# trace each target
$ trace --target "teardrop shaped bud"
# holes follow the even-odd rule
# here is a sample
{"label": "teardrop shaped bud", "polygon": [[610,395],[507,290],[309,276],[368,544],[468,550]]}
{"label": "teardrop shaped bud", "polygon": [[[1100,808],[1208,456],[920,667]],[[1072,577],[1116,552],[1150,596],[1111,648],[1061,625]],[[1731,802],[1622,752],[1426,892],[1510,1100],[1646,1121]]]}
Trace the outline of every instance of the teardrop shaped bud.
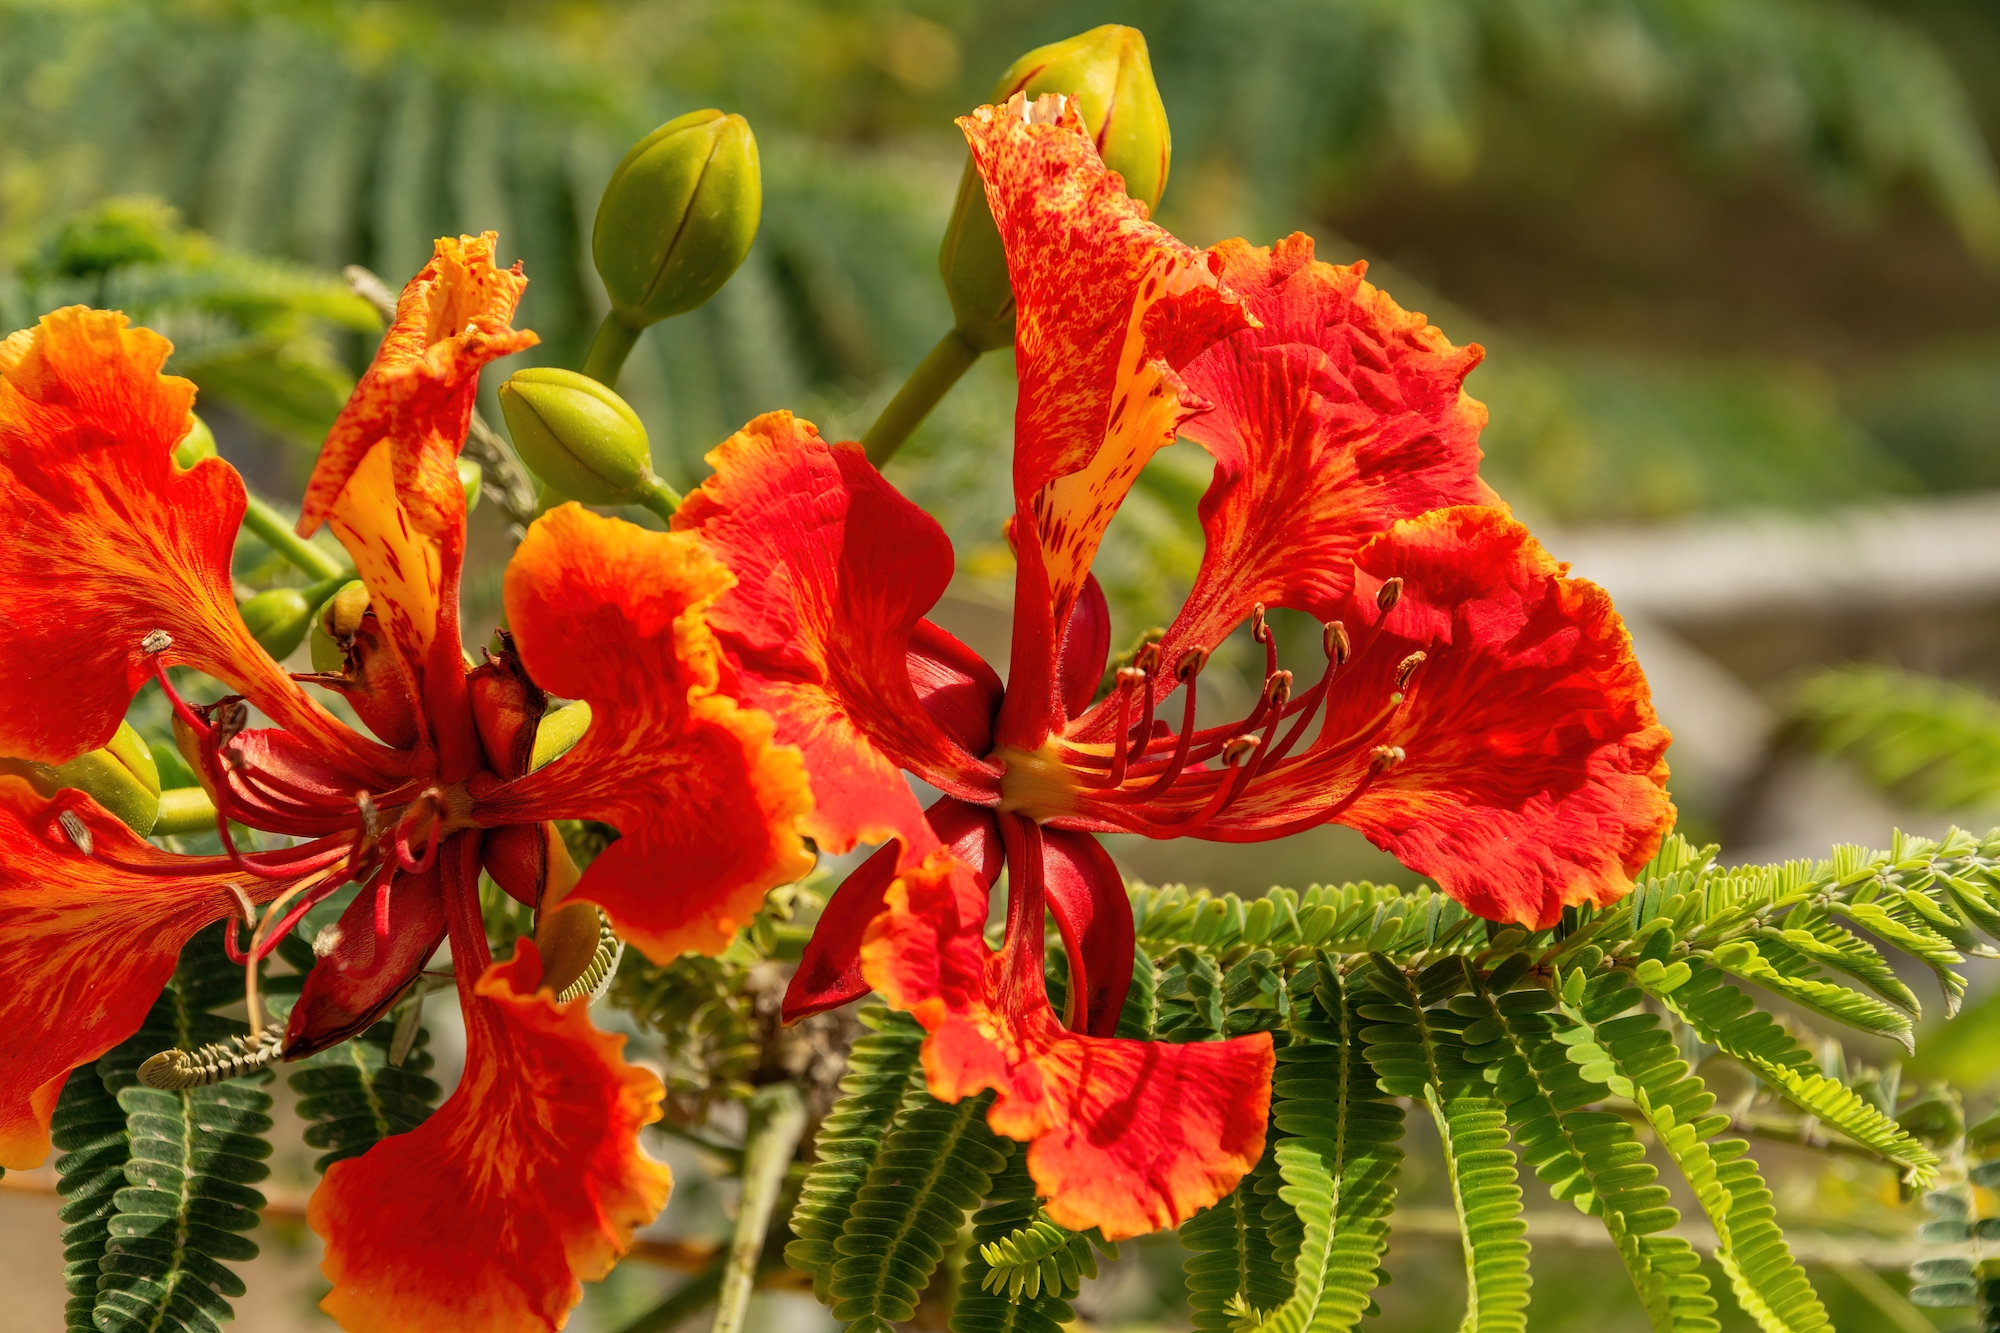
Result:
{"label": "teardrop shaped bud", "polygon": [[761,213],[761,174],[756,141],[744,118],[710,109],[689,113],[664,124],[634,146],[614,170],[601,199],[592,235],[593,256],[618,320],[635,330],[702,305],[722,286],[746,257],[757,231]]}
{"label": "teardrop shaped bud", "polygon": [[313,608],[302,590],[287,587],[271,589],[251,596],[239,605],[239,612],[254,638],[275,659],[282,660],[289,656],[304,639],[313,620]]}
{"label": "teardrop shaped bud", "polygon": [[174,448],[174,461],[183,469],[190,469],[203,459],[218,456],[218,451],[212,432],[198,416],[190,414],[190,428]]}
{"label": "teardrop shaped bud", "polygon": [[477,461],[462,456],[456,460],[456,469],[464,496],[466,509],[468,513],[477,505],[481,492],[483,477],[483,468]]}
{"label": "teardrop shaped bud", "polygon": [[500,387],[499,398],[512,440],[524,463],[554,492],[592,505],[643,504],[666,489],[651,467],[649,438],[642,422],[620,395],[587,375],[556,368],[535,368],[518,372]]}
{"label": "teardrop shaped bud", "polygon": [[[1047,92],[1072,96],[1106,166],[1121,175],[1128,195],[1155,209],[1164,190],[1171,158],[1170,130],[1143,36],[1135,27],[1103,25],[1071,38],[1035,49],[1014,62],[996,85],[992,101],[1000,105],[1019,92],[1031,100]],[[1014,336],[1014,303],[1003,248],[977,172],[968,159],[940,253],[940,267],[961,336],[981,351],[1010,346]]]}
{"label": "teardrop shaped bud", "polygon": [[149,748],[129,722],[121,722],[110,743],[58,766],[14,759],[0,759],[0,772],[26,778],[39,794],[48,798],[60,789],[77,789],[91,795],[105,810],[143,836],[151,832],[158,817],[161,787],[158,769]]}

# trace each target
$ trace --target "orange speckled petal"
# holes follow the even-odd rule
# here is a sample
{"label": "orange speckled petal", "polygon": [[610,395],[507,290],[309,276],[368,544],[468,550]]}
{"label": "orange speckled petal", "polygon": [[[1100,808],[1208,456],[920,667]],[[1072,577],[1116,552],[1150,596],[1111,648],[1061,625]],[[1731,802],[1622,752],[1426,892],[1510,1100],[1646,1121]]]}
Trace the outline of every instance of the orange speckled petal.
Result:
{"label": "orange speckled petal", "polygon": [[[239,883],[254,901],[268,901],[287,886],[284,882],[249,877],[218,858],[183,857],[154,848],[82,793],[68,789],[45,801],[21,778],[0,775],[0,974],[7,978],[0,990],[0,1167],[25,1170],[40,1165],[49,1148],[49,1115],[66,1076],[137,1031],[189,938],[205,925],[238,910],[226,885]],[[64,826],[65,814],[85,833],[88,855]]]}
{"label": "orange speckled petal", "polygon": [[472,1328],[485,1333],[545,1333],[560,1328],[581,1296],[580,1281],[599,1281],[630,1246],[634,1229],[656,1217],[670,1193],[671,1174],[639,1148],[638,1130],[658,1118],[664,1088],[652,1074],[621,1059],[625,1038],[594,1029],[582,1000],[559,1004],[539,985],[543,969],[533,942],[523,938],[513,959],[489,966],[466,1001],[467,1058],[464,1076],[448,1102],[414,1131],[386,1139],[363,1156],[333,1164],[311,1200],[307,1221],[327,1244],[322,1270],[334,1288],[320,1305],[350,1333],[433,1333]]}
{"label": "orange speckled petal", "polygon": [[136,691],[154,670],[140,643],[156,628],[173,636],[165,661],[192,665],[231,684],[274,718],[355,775],[391,779],[397,763],[386,750],[354,734],[306,696],[254,641],[235,609],[229,564],[246,500],[241,480],[226,462],[210,458],[183,472],[171,452],[190,427],[193,384],[159,373],[172,345],[150,330],[129,327],[123,314],[71,306],[0,342],[0,642],[0,753],[57,764],[109,741]]}
{"label": "orange speckled petal", "polygon": [[[1565,905],[1616,901],[1674,824],[1674,809],[1665,791],[1667,731],[1659,725],[1625,629],[1602,588],[1572,577],[1503,509],[1467,506],[1402,521],[1361,548],[1342,615],[1353,637],[1354,659],[1336,676],[1326,742],[1265,775],[1201,836],[1230,840],[1264,839],[1327,818],[1356,828],[1482,917],[1541,929],[1556,923]],[[1391,577],[1402,579],[1401,594],[1385,616],[1377,593]],[[1385,746],[1401,753],[1385,769],[1374,757]]]}
{"label": "orange speckled petal", "polygon": [[806,831],[832,853],[896,838],[920,853],[934,845],[919,805],[899,770],[906,767],[951,794],[974,800],[990,796],[998,774],[962,747],[918,700],[909,654],[920,620],[942,594],[954,568],[950,543],[934,520],[896,492],[854,444],[827,444],[810,424],[778,411],[757,418],[707,457],[716,472],[681,506],[674,528],[698,535],[735,578],[708,616],[739,677],[744,699],[774,717],[780,741],[800,747],[812,778],[816,808]]}
{"label": "orange speckled petal", "polygon": [[[1477,345],[1455,348],[1419,314],[1403,311],[1388,295],[1363,280],[1365,266],[1337,267],[1314,260],[1311,238],[1295,234],[1271,250],[1230,240],[1217,247],[1225,284],[1243,298],[1262,324],[1214,345],[1183,370],[1184,379],[1214,408],[1187,423],[1184,433],[1214,453],[1217,470],[1199,511],[1208,542],[1201,569],[1185,606],[1162,644],[1162,660],[1175,663],[1189,647],[1213,648],[1260,603],[1299,609],[1322,621],[1335,618],[1352,577],[1352,558],[1362,543],[1397,522],[1443,506],[1495,503],[1478,474],[1485,409],[1460,387],[1484,354]],[[1157,686],[1163,694],[1175,684],[1169,675]]]}
{"label": "orange speckled petal", "polygon": [[1072,99],[1048,95],[1031,104],[1018,96],[1003,107],[983,107],[961,121],[1007,253],[1017,305],[1016,363],[1020,386],[1016,412],[1014,539],[1021,558],[1014,657],[1002,725],[1002,743],[1032,750],[1046,734],[1043,715],[1055,711],[1053,662],[1069,614],[1106,528],[1140,469],[1202,404],[1176,372],[1211,343],[1253,323],[1241,304],[1220,287],[1213,257],[1180,242],[1146,218],[1145,206],[1125,195],[1120,179],[1105,168]]}
{"label": "orange speckled petal", "polygon": [[1084,1036],[1064,1029],[1038,990],[1023,1004],[1005,1000],[1004,957],[989,950],[981,937],[982,921],[964,919],[969,868],[941,849],[892,882],[862,950],[864,972],[871,985],[895,1006],[910,1010],[929,1031],[922,1056],[932,1094],[951,1103],[989,1088],[999,1091],[988,1118],[995,1132],[1029,1144],[1028,1166],[1051,1219],[1074,1230],[1098,1226],[1108,1239],[1119,1239],[1178,1224],[1231,1191],[1262,1154],[1274,1056],[1268,1033],[1217,1042],[1169,1044]]}
{"label": "orange speckled petal", "polygon": [[571,502],[535,521],[506,574],[505,601],[519,653],[535,683],[557,696],[590,703],[592,722],[581,741],[563,757],[522,779],[481,789],[478,818],[493,825],[563,818],[597,818],[618,827],[622,837],[593,862],[571,895],[602,905],[622,935],[661,962],[688,950],[718,952],[759,907],[766,890],[802,877],[813,865],[799,834],[812,802],[798,750],[773,743],[771,718],[739,703],[719,688],[720,650],[704,616],[732,581],[729,574],[692,534],[655,532],[594,514]]}
{"label": "orange speckled petal", "polygon": [[[405,286],[391,327],[327,439],[307,488],[299,530],[306,535],[328,520],[351,555],[420,698],[461,689],[457,595],[464,542],[464,498],[454,464],[466,434],[483,365],[536,344],[536,334],[510,326],[526,282],[517,265],[504,271],[493,266],[494,232],[477,237],[439,238],[431,262]],[[455,711],[452,700],[433,698],[441,713]]]}

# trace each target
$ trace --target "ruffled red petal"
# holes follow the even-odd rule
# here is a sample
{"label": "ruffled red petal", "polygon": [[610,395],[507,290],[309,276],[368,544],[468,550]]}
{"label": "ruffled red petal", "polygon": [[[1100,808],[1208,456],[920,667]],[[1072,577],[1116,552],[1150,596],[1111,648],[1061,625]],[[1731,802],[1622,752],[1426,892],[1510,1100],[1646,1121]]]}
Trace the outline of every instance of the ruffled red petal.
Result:
{"label": "ruffled red petal", "polygon": [[918,701],[908,660],[919,623],[950,581],[953,565],[950,543],[936,523],[887,484],[857,445],[825,443],[810,424],[780,411],[760,417],[707,456],[715,474],[690,496],[675,517],[675,531],[697,534],[735,576],[735,586],[719,599],[708,618],[729,652],[746,700],[776,719],[778,740],[800,747],[812,778],[815,809],[807,830],[823,849],[834,852],[899,838],[911,846],[929,846],[922,811],[899,770],[905,767],[952,795],[974,800],[989,795],[998,776],[980,757],[967,753]]}
{"label": "ruffled red petal", "polygon": [[[1463,506],[1404,521],[1367,544],[1356,557],[1354,585],[1339,612],[1354,636],[1355,658],[1336,678],[1327,744],[1266,777],[1203,836],[1230,839],[1267,837],[1327,817],[1356,828],[1480,916],[1542,929],[1555,923],[1565,905],[1621,898],[1675,821],[1665,785],[1668,732],[1659,726],[1627,633],[1603,589],[1570,577],[1505,510]],[[1385,616],[1376,599],[1389,578],[1402,579],[1400,595]]]}
{"label": "ruffled red petal", "polygon": [[1176,1225],[1227,1194],[1262,1155],[1273,1060],[1269,1035],[1178,1045],[1083,1036],[1063,1029],[1043,996],[1004,999],[1003,958],[987,949],[980,934],[984,923],[965,914],[973,872],[941,849],[892,883],[862,952],[866,976],[891,1004],[911,1011],[930,1032],[922,1055],[933,1095],[951,1103],[989,1088],[999,1091],[988,1120],[995,1132],[1030,1143],[1028,1166],[1052,1220],[1073,1230],[1097,1226],[1112,1240]]}
{"label": "ruffled red petal", "polygon": [[593,1028],[582,1000],[559,1005],[541,985],[541,963],[532,941],[523,939],[513,960],[489,966],[466,1003],[468,1053],[465,1074],[449,1101],[414,1131],[384,1140],[365,1155],[332,1165],[311,1201],[307,1221],[327,1244],[322,1270],[334,1288],[320,1305],[350,1333],[432,1333],[446,1329],[477,1329],[484,1333],[543,1333],[561,1328],[581,1294],[579,1280],[600,1280],[631,1245],[633,1230],[655,1218],[670,1193],[670,1173],[640,1150],[638,1131],[659,1117],[663,1088],[652,1074],[621,1060],[625,1039]]}
{"label": "ruffled red petal", "polygon": [[172,460],[172,450],[189,429],[193,384],[159,373],[172,345],[149,329],[131,328],[122,314],[71,306],[0,342],[0,594],[0,622],[8,627],[0,652],[0,753],[57,764],[110,741],[133,696],[155,669],[140,644],[155,629],[173,636],[163,660],[192,665],[233,685],[263,710],[351,771],[386,785],[397,765],[388,752],[352,732],[303,694],[252,638],[235,609],[229,563],[246,501],[240,477],[218,458],[183,471]]}
{"label": "ruffled red petal", "polygon": [[475,817],[487,825],[589,817],[614,824],[622,837],[593,861],[573,895],[602,905],[622,935],[662,963],[690,949],[718,952],[757,909],[769,888],[801,878],[813,866],[799,836],[812,802],[798,751],[772,741],[772,721],[721,690],[719,645],[704,618],[731,583],[729,572],[691,534],[653,532],[569,503],[535,521],[505,574],[505,602],[518,650],[534,680],[554,696],[587,700],[593,720],[581,741],[562,758],[516,781],[480,786]]}
{"label": "ruffled red petal", "polygon": [[0,975],[7,979],[0,991],[0,1167],[25,1170],[40,1165],[49,1150],[49,1117],[66,1076],[138,1030],[188,940],[202,927],[239,909],[227,885],[240,883],[257,902],[268,901],[287,886],[283,882],[251,878],[215,860],[175,856],[147,843],[81,792],[66,790],[45,801],[21,778],[0,775]]}
{"label": "ruffled red petal", "polygon": [[[526,283],[518,264],[506,271],[493,266],[494,232],[479,237],[439,238],[431,262],[404,287],[395,320],[330,433],[307,488],[298,531],[307,535],[329,520],[371,592],[372,605],[411,678],[415,696],[428,699],[436,716],[457,716],[463,685],[457,603],[464,544],[464,497],[454,464],[466,435],[483,365],[536,344],[537,335],[510,325]],[[464,746],[464,736],[433,738],[446,750]],[[451,752],[444,757],[447,771],[464,758]]]}
{"label": "ruffled red petal", "polygon": [[[837,1007],[866,995],[870,988],[862,970],[861,948],[871,923],[882,910],[886,893],[904,862],[916,863],[928,852],[911,850],[902,842],[890,842],[849,873],[828,902],[807,943],[783,1001],[782,1017],[787,1023]],[[935,802],[924,814],[939,843],[973,873],[957,882],[967,899],[960,905],[963,917],[984,919],[986,895],[1003,868],[1003,849],[992,810],[947,797]]]}
{"label": "ruffled red petal", "polygon": [[[1191,646],[1213,650],[1258,604],[1296,608],[1322,621],[1334,618],[1352,579],[1352,559],[1362,543],[1397,522],[1440,507],[1496,502],[1477,474],[1486,409],[1463,392],[1460,384],[1484,355],[1479,345],[1455,348],[1419,314],[1404,311],[1388,295],[1363,280],[1366,265],[1337,267],[1314,260],[1312,239],[1297,233],[1269,250],[1232,239],[1216,247],[1226,287],[1240,295],[1261,323],[1210,348],[1182,371],[1189,388],[1214,405],[1182,430],[1216,456],[1215,475],[1199,509],[1208,546],[1186,605],[1162,644],[1162,659],[1172,664]],[[1170,674],[1157,686],[1162,694],[1174,687]]]}
{"label": "ruffled red petal", "polygon": [[1103,533],[1139,471],[1201,405],[1176,372],[1211,343],[1252,323],[1241,304],[1219,287],[1215,261],[1147,220],[1145,206],[1127,197],[1119,178],[1105,168],[1073,99],[1047,95],[1032,104],[1017,96],[1004,107],[983,107],[961,121],[1005,247],[1016,300],[1015,544],[1019,558],[1014,654],[1001,726],[1001,743],[1029,751],[1040,745],[1061,707],[1053,659]]}

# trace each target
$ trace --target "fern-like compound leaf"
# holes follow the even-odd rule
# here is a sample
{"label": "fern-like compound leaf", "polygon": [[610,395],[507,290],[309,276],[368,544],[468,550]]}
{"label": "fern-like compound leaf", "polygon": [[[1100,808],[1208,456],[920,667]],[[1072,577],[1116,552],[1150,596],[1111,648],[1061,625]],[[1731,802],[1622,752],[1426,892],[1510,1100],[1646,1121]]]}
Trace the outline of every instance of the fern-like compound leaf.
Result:
{"label": "fern-like compound leaf", "polygon": [[953,1106],[938,1102],[917,1082],[908,1090],[873,1159],[834,1244],[835,1260],[828,1288],[834,1317],[864,1333],[888,1333],[889,1324],[910,1320],[920,1296],[967,1216],[990,1191],[993,1176],[1007,1164],[1014,1145],[993,1135],[984,1118],[993,1094],[965,1098]]}
{"label": "fern-like compound leaf", "polygon": [[1716,1306],[1694,1250],[1684,1239],[1661,1234],[1680,1220],[1631,1126],[1619,1115],[1589,1106],[1604,1096],[1605,1087],[1584,1078],[1584,1067],[1601,1056],[1576,1038],[1580,1031],[1554,1011],[1557,997],[1538,987],[1504,991],[1509,969],[1502,968],[1450,1003],[1452,1010],[1472,1021],[1461,1033],[1467,1056],[1501,1100],[1523,1159],[1556,1197],[1600,1217],[1639,1295],[1654,1333],[1717,1333]]}
{"label": "fern-like compound leaf", "polygon": [[872,1031],[855,1041],[840,1086],[841,1096],[819,1129],[815,1147],[818,1159],[808,1173],[789,1225],[796,1238],[785,1247],[788,1265],[813,1277],[815,1296],[827,1304],[835,1258],[834,1248],[895,1115],[915,1081],[920,1087],[922,1078],[919,1058],[924,1032],[912,1017],[873,1005],[860,1011],[859,1017]]}
{"label": "fern-like compound leaf", "polygon": [[95,1061],[70,1072],[52,1116],[51,1137],[59,1155],[54,1163],[60,1178],[57,1191],[64,1201],[59,1210],[63,1231],[65,1288],[70,1293],[65,1312],[65,1329],[91,1329],[101,1262],[109,1235],[116,1193],[126,1185],[124,1167],[130,1155],[124,1111],[99,1077]]}
{"label": "fern-like compound leaf", "polygon": [[125,1183],[114,1195],[91,1320],[101,1333],[212,1333],[234,1316],[228,1300],[243,1294],[243,1282],[226,1264],[255,1258],[257,1247],[247,1234],[256,1227],[265,1199],[253,1186],[267,1175],[270,1097],[256,1085],[269,1075],[204,1087],[165,1091],[140,1085],[136,1071],[147,1057],[167,1048],[190,1050],[239,1036],[245,1027],[207,1011],[241,995],[242,973],[223,956],[217,931],[198,934],[184,951],[175,973],[137,1034],[100,1060],[99,1073],[125,1115],[130,1155],[122,1167]]}
{"label": "fern-like compound leaf", "polygon": [[363,1154],[384,1138],[414,1129],[428,1117],[440,1096],[440,1086],[426,1075],[435,1062],[426,1048],[429,1032],[420,1026],[400,1066],[389,1062],[397,1025],[386,1020],[373,1025],[362,1035],[308,1057],[287,1081],[299,1098],[298,1114],[309,1123],[303,1138],[308,1146],[326,1150],[314,1163],[322,1174],[332,1163]]}
{"label": "fern-like compound leaf", "polygon": [[[1023,1233],[1036,1232],[1040,1209],[1026,1164],[1026,1153],[1016,1151],[990,1183],[987,1203],[974,1215],[970,1250],[963,1268],[949,1326],[952,1333],[1057,1333],[1075,1317],[1073,1309],[1061,1291],[1041,1284],[1035,1292],[1026,1290],[1026,1274],[1017,1268],[995,1281],[997,1270],[986,1258],[989,1251],[1003,1258],[1000,1248],[1025,1255]],[[1045,1235],[1041,1241],[1027,1241],[1031,1249],[1051,1239]],[[1013,1278],[1018,1274],[1023,1278],[1018,1287]]]}
{"label": "fern-like compound leaf", "polygon": [[[1580,1004],[1565,1008],[1590,1037],[1583,1070],[1634,1101],[1661,1145],[1689,1183],[1717,1237],[1716,1259],[1729,1279],[1736,1301],[1764,1333],[1818,1333],[1833,1325],[1774,1220],[1771,1195],[1742,1139],[1716,1139],[1729,1118],[1711,1113],[1715,1099],[1690,1072],[1675,1043],[1651,1012],[1632,1012],[1642,995],[1623,972],[1608,972],[1587,984]],[[1676,990],[1678,996],[1700,978]]]}
{"label": "fern-like compound leaf", "polygon": [[[1817,1070],[1809,1053],[1770,1015],[1756,1008],[1749,997],[1728,982],[1721,970],[1691,958],[1688,981],[1659,996],[1704,1041],[1743,1063],[1789,1102],[1905,1169],[1915,1186],[1926,1187],[1935,1180],[1940,1162],[1936,1155],[1852,1089]],[[1640,974],[1640,985],[1655,991]]]}

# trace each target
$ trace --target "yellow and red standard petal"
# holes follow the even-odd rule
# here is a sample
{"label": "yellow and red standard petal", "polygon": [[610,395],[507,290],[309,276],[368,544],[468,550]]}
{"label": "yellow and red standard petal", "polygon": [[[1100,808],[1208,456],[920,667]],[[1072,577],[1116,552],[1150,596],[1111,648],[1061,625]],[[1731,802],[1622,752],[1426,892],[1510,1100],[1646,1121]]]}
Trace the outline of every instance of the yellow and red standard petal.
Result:
{"label": "yellow and red standard petal", "polygon": [[518,265],[506,270],[493,265],[494,232],[477,237],[439,238],[431,262],[404,287],[395,317],[372,362],[329,434],[307,488],[299,529],[305,535],[330,521],[370,591],[374,608],[421,698],[438,689],[456,695],[460,682],[457,590],[463,556],[465,504],[454,463],[467,431],[482,368],[490,361],[535,345],[536,334],[512,328],[511,319],[527,282]]}
{"label": "yellow and red standard petal", "polygon": [[652,1074],[621,1059],[625,1038],[592,1027],[583,1000],[560,1005],[541,984],[541,963],[531,940],[522,940],[514,959],[489,966],[465,1003],[468,1049],[465,1074],[449,1101],[420,1126],[330,1168],[310,1203],[308,1222],[327,1244],[322,1270],[334,1288],[320,1305],[350,1333],[434,1333],[465,1328],[490,1333],[542,1333],[561,1328],[581,1294],[579,1282],[600,1280],[630,1247],[634,1229],[656,1217],[670,1193],[671,1174],[638,1146],[639,1129],[659,1118],[663,1087]]}
{"label": "yellow and red standard petal", "polygon": [[[900,769],[909,769],[949,794],[976,800],[990,795],[998,775],[952,733],[977,733],[984,691],[971,678],[984,664],[946,661],[955,642],[921,621],[941,595],[954,571],[951,545],[934,520],[896,492],[854,444],[827,444],[811,424],[779,411],[757,418],[707,457],[715,472],[675,515],[675,530],[698,536],[735,578],[707,615],[740,681],[743,699],[775,718],[779,741],[800,747],[813,780],[814,812],[807,830],[824,850],[836,853],[897,838],[920,853],[935,843]],[[937,704],[947,717],[966,713],[950,730],[921,703],[912,677],[912,647],[921,626],[927,682],[939,684]]]}
{"label": "yellow and red standard petal", "polygon": [[1253,323],[1242,305],[1219,285],[1214,258],[1179,241],[1147,219],[1145,206],[1125,195],[1121,180],[1103,165],[1073,99],[1049,95],[1031,103],[1018,96],[1003,107],[983,107],[961,121],[1005,247],[1017,305],[1016,362],[1020,386],[1016,411],[1014,540],[1021,565],[1017,589],[1015,649],[1001,741],[1032,750],[1045,738],[1045,716],[1056,708],[1053,659],[1103,533],[1141,468],[1202,405],[1176,373],[1210,344]]}
{"label": "yellow and red standard petal", "polygon": [[1217,1042],[1166,1044],[1085,1036],[1062,1028],[1042,995],[1022,1005],[1003,999],[1003,957],[986,948],[981,929],[963,910],[972,871],[941,848],[893,882],[861,952],[868,981],[893,1005],[910,1010],[929,1031],[922,1054],[931,1092],[948,1103],[993,1088],[998,1094],[987,1118],[995,1132],[1029,1144],[1028,1165],[1051,1219],[1071,1229],[1097,1227],[1111,1240],[1177,1225],[1230,1192],[1262,1155],[1274,1058],[1268,1033]]}
{"label": "yellow and red standard petal", "polygon": [[136,1031],[175,967],[181,949],[200,928],[239,909],[228,885],[239,883],[256,901],[268,901],[286,886],[280,881],[253,879],[219,861],[178,856],[156,849],[79,791],[64,791],[45,801],[21,778],[0,775],[0,973],[7,981],[0,989],[0,1168],[27,1169],[40,1165],[49,1150],[49,1116],[69,1071],[91,1061]]}
{"label": "yellow and red standard petal", "polygon": [[[1358,829],[1480,916],[1545,929],[1568,904],[1608,904],[1622,897],[1675,821],[1666,791],[1668,732],[1659,725],[1625,629],[1603,589],[1568,574],[1504,509],[1459,506],[1401,522],[1360,550],[1343,616],[1353,635],[1355,658],[1337,678],[1327,744],[1230,810],[1223,838],[1273,828],[1343,792],[1333,819]],[[1380,592],[1391,578],[1403,581],[1391,610],[1379,610]]]}
{"label": "yellow and red standard petal", "polygon": [[171,452],[191,426],[192,383],[160,373],[172,345],[151,330],[130,327],[122,314],[71,306],[0,342],[0,603],[7,638],[0,645],[0,753],[56,764],[109,742],[134,694],[155,669],[141,642],[155,629],[173,636],[163,660],[191,665],[232,684],[252,701],[357,775],[387,776],[387,753],[352,733],[306,697],[255,642],[236,611],[229,564],[246,500],[241,480],[227,463],[213,457],[182,471]]}
{"label": "yellow and red standard petal", "polygon": [[1421,315],[1406,311],[1364,279],[1365,265],[1337,267],[1314,260],[1312,239],[1297,233],[1270,250],[1234,240],[1216,246],[1225,285],[1243,299],[1261,323],[1210,348],[1182,371],[1191,390],[1214,406],[1182,431],[1216,456],[1215,476],[1199,508],[1207,547],[1194,587],[1162,646],[1162,660],[1175,663],[1190,646],[1212,649],[1259,604],[1296,608],[1322,621],[1333,619],[1352,579],[1352,559],[1362,543],[1397,522],[1442,507],[1495,502],[1477,472],[1486,410],[1460,387],[1484,354],[1477,344],[1457,349]]}
{"label": "yellow and red standard petal", "polygon": [[505,603],[520,656],[537,685],[556,696],[590,703],[592,724],[577,745],[560,759],[514,782],[490,782],[477,791],[476,819],[492,825],[585,817],[611,823],[622,836],[592,863],[571,896],[600,904],[626,938],[660,962],[689,950],[718,952],[757,909],[769,888],[801,878],[813,865],[799,835],[812,803],[798,751],[773,742],[771,719],[720,689],[721,651],[704,617],[732,583],[728,570],[691,534],[654,532],[591,512],[572,502],[535,521],[506,572]]}

